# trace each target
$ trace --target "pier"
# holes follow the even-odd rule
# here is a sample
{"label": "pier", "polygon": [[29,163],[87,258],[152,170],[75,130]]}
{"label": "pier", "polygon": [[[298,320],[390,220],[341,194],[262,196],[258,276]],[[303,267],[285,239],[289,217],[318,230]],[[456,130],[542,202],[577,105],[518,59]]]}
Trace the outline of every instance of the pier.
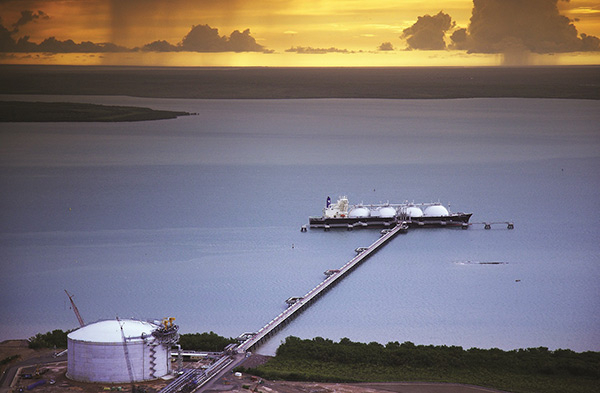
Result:
{"label": "pier", "polygon": [[[248,352],[255,349],[311,305],[317,299],[339,282],[357,267],[398,234],[407,232],[408,226],[405,222],[401,222],[392,228],[381,230],[381,236],[368,247],[360,247],[355,250],[357,255],[338,269],[330,269],[325,272],[326,278],[320,283],[303,296],[291,296],[285,302],[289,305],[286,309],[256,332],[243,332],[238,338],[239,344],[231,344],[220,354],[219,359],[207,369],[200,369],[194,368],[185,370],[179,377],[160,391],[159,393],[175,393],[183,391],[194,392],[201,392],[210,389],[212,381],[242,363]],[[207,353],[187,351],[180,354],[173,352],[170,356],[189,356],[189,358],[200,358],[210,355]]]}
{"label": "pier", "polygon": [[258,346],[294,318],[311,305],[314,301],[339,282],[353,270],[377,251],[381,247],[398,234],[406,232],[408,227],[402,222],[391,229],[382,231],[382,235],[374,242],[370,246],[362,248],[354,258],[338,269],[327,270],[331,273],[327,276],[328,277],[303,296],[290,297],[287,301],[289,307],[269,322],[254,334],[241,343],[235,350],[239,353],[244,353],[253,349]]}
{"label": "pier", "polygon": [[[291,296],[285,300],[288,307],[256,332],[243,332],[238,338],[239,344],[230,344],[221,355],[218,361],[205,370],[188,370],[181,376],[166,387],[159,393],[171,393],[186,389],[192,392],[201,392],[210,388],[211,380],[216,379],[243,362],[248,353],[258,347],[292,320],[362,263],[398,234],[407,232],[411,222],[398,222],[393,227],[381,230],[381,236],[367,247],[357,247],[354,251],[358,254],[339,269],[329,269],[324,272],[326,278],[303,296]],[[514,229],[513,221],[499,222],[461,223],[462,228],[466,229],[475,224],[483,224],[485,229],[490,229],[492,224],[506,224],[508,229]],[[205,355],[202,353],[189,353],[190,357]],[[306,232],[306,225],[300,229]]]}

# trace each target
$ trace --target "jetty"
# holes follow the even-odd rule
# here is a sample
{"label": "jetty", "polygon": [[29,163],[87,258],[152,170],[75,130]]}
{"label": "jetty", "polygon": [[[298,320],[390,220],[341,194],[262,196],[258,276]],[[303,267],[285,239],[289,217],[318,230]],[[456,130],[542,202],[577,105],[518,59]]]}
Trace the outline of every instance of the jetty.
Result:
{"label": "jetty", "polygon": [[[159,393],[174,393],[183,391],[194,392],[201,392],[211,390],[212,381],[229,372],[238,365],[242,363],[249,352],[255,349],[311,305],[321,296],[338,283],[351,272],[393,238],[400,233],[406,233],[409,227],[407,223],[403,222],[389,229],[385,229],[380,232],[381,236],[367,247],[356,248],[357,255],[338,269],[330,269],[324,272],[326,278],[303,296],[292,296],[285,300],[288,307],[256,332],[244,332],[238,336],[238,344],[231,344],[218,356],[218,360],[207,369],[188,369],[180,376],[160,391]],[[191,358],[201,358],[209,354],[186,351],[188,352],[181,355],[187,355]],[[175,351],[171,356],[178,355]]]}
{"label": "jetty", "polygon": [[[257,331],[253,332],[244,332],[238,336],[238,344],[231,344],[222,352],[220,357],[209,369],[201,371],[193,371],[189,370],[183,375],[164,388],[160,393],[171,393],[185,389],[191,392],[201,392],[211,390],[212,381],[224,375],[243,362],[247,356],[311,305],[321,296],[347,276],[362,263],[375,253],[396,236],[401,233],[406,233],[410,227],[415,227],[411,221],[395,221],[390,227],[381,230],[380,237],[367,247],[357,247],[354,251],[358,254],[338,269],[327,269],[323,274],[327,277],[303,296],[291,296],[285,300],[287,308]],[[483,224],[485,229],[490,229],[492,224],[506,224],[508,229],[514,229],[513,221],[499,222],[491,222],[471,223],[467,221],[459,223],[463,230],[474,224]],[[443,222],[433,226],[446,226]],[[302,232],[306,232],[306,226],[301,227]],[[189,357],[204,355],[195,353]]]}
{"label": "jetty", "polygon": [[406,233],[408,227],[405,223],[401,223],[388,230],[383,230],[381,236],[368,247],[363,247],[357,255],[338,269],[327,270],[330,274],[321,282],[303,296],[299,296],[291,297],[287,299],[288,308],[271,320],[254,334],[249,337],[238,346],[235,350],[239,353],[244,353],[252,350],[263,342],[307,308],[317,299],[338,283],[352,271],[372,255],[390,240],[400,233]]}

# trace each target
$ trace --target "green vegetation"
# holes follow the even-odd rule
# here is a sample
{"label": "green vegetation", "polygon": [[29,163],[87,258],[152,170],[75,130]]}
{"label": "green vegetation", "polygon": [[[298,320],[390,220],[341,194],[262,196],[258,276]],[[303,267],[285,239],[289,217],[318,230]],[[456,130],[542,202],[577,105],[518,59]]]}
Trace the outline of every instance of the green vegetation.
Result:
{"label": "green vegetation", "polygon": [[33,349],[50,348],[67,348],[67,335],[72,331],[63,331],[59,329],[43,334],[39,332],[36,336],[28,338],[28,344],[29,348]]}
{"label": "green vegetation", "polygon": [[19,354],[15,355],[14,355],[3,358],[5,359],[0,360],[0,375],[2,375],[7,368],[10,363],[19,359],[21,359],[21,355],[17,355]]}
{"label": "green vegetation", "polygon": [[10,363],[11,362],[20,358],[22,357],[19,355],[12,355],[14,356],[9,356],[1,360],[0,361],[0,366],[3,366]]}
{"label": "green vegetation", "polygon": [[[187,350],[204,351],[209,351],[218,352],[223,350],[228,344],[238,342],[232,338],[226,338],[211,331],[208,333],[181,334],[179,342],[183,349]],[[44,333],[39,333],[28,339],[28,345],[30,349],[53,348],[67,348],[67,336],[72,330],[66,332],[59,329]]]}
{"label": "green vegetation", "polygon": [[190,115],[186,112],[176,112],[159,110],[155,110],[148,108],[119,106],[110,106],[80,103],[46,102],[32,102],[0,101],[0,122],[125,122],[150,120],[171,119],[181,116]]}
{"label": "green vegetation", "polygon": [[311,340],[303,340],[296,337],[289,337],[278,349],[275,357],[265,364],[253,369],[239,369],[268,379],[279,379],[301,381],[340,382],[366,382],[421,381],[462,383],[489,387],[514,392],[544,392],[553,393],[600,392],[600,352],[577,353],[570,350],[559,350],[551,351],[544,347],[505,351],[495,348],[489,350],[474,348],[466,350],[456,346],[425,346],[406,343],[391,342],[384,346],[374,342],[367,344],[353,342],[346,338],[336,342],[318,337]]}
{"label": "green vegetation", "polygon": [[220,352],[229,344],[238,342],[235,339],[222,337],[211,331],[212,332],[207,333],[181,334],[180,337],[179,343],[184,350]]}

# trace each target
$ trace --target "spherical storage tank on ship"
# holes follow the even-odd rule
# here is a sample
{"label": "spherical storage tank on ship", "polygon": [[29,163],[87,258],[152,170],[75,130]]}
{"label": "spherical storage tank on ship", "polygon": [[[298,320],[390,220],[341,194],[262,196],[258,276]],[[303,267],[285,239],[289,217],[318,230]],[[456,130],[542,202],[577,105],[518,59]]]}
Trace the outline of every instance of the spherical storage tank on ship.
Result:
{"label": "spherical storage tank on ship", "polygon": [[435,217],[448,216],[449,214],[448,210],[443,206],[441,205],[431,205],[426,208],[424,212],[424,215],[430,217]]}
{"label": "spherical storage tank on ship", "polygon": [[380,209],[379,210],[379,216],[383,218],[391,218],[396,216],[397,214],[396,209],[390,206],[387,206]]}
{"label": "spherical storage tank on ship", "polygon": [[170,372],[170,344],[164,343],[151,333],[162,327],[156,324],[148,322],[128,319],[129,320],[106,320],[90,324],[68,334],[68,360],[67,377],[77,381],[111,383],[125,383],[151,380],[164,376]]}
{"label": "spherical storage tank on ship", "polygon": [[422,211],[419,207],[415,206],[408,206],[405,211],[407,216],[412,218],[421,217],[423,216],[423,212]]}
{"label": "spherical storage tank on ship", "polygon": [[370,215],[370,210],[365,207],[360,206],[353,209],[349,212],[349,217],[354,218],[362,218],[369,217]]}

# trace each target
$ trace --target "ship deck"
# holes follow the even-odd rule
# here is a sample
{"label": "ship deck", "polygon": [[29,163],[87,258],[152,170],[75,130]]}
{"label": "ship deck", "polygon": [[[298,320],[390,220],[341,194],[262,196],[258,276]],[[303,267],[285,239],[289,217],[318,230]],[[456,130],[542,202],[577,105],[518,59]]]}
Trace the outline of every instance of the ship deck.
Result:
{"label": "ship deck", "polygon": [[326,230],[333,228],[345,228],[349,230],[356,228],[389,228],[393,227],[399,223],[404,223],[412,228],[425,227],[461,227],[468,226],[469,220],[472,214],[470,213],[458,213],[447,216],[429,217],[425,216],[421,217],[404,217],[400,216],[390,217],[341,217],[337,218],[327,217],[309,217],[309,224],[310,228],[322,228]]}

